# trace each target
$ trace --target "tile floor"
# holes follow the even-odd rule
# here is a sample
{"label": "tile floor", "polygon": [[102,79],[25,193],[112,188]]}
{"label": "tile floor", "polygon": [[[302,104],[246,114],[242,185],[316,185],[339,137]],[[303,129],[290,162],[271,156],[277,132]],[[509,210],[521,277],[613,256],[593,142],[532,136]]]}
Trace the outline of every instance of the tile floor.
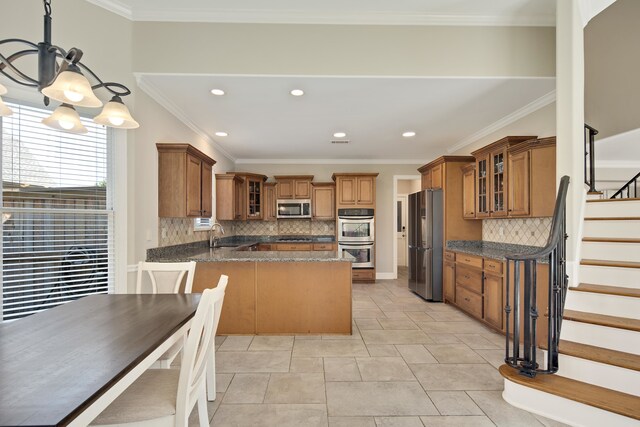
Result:
{"label": "tile floor", "polygon": [[[512,407],[502,400],[503,381],[497,370],[502,363],[504,338],[449,305],[425,302],[407,289],[406,272],[401,270],[399,280],[383,280],[373,284],[353,285],[353,336],[239,336],[217,337],[217,400],[208,404],[212,426],[310,426],[350,427],[471,426],[561,426],[561,424]],[[198,425],[195,410],[191,417],[192,425]]]}

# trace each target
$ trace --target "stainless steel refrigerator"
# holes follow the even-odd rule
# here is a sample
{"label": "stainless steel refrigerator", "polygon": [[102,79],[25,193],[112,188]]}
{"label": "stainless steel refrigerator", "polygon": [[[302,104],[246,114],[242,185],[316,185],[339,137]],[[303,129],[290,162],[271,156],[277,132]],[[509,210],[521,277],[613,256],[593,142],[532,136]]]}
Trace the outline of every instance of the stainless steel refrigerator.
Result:
{"label": "stainless steel refrigerator", "polygon": [[408,239],[409,259],[408,265],[409,289],[426,299],[432,301],[443,301],[442,280],[443,246],[443,195],[442,190],[425,190],[409,195],[408,211],[409,221]]}

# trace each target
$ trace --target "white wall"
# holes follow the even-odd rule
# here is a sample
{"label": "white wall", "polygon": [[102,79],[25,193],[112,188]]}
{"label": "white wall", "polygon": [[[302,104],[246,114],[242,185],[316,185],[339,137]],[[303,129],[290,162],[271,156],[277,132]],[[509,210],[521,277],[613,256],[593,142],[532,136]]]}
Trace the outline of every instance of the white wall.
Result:
{"label": "white wall", "polygon": [[398,181],[397,192],[398,195],[404,195],[411,194],[417,192],[421,190],[421,179],[411,180],[400,179]]}

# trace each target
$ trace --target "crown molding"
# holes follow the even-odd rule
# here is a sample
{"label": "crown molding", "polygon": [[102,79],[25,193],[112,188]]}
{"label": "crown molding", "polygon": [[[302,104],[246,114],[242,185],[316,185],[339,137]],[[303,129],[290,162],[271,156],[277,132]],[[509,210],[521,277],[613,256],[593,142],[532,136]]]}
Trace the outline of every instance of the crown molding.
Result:
{"label": "crown molding", "polygon": [[455,152],[493,133],[518,120],[556,101],[556,90],[554,90],[513,112],[484,128],[462,140],[451,147],[446,151],[450,154]]}
{"label": "crown molding", "polygon": [[264,159],[252,158],[248,159],[236,159],[235,164],[324,164],[390,164],[413,165],[419,166],[425,163],[425,160],[407,159],[346,159],[342,158],[338,159]]}
{"label": "crown molding", "polygon": [[109,11],[127,19],[132,21],[134,18],[132,9],[119,0],[86,0],[90,3],[103,8]]}
{"label": "crown molding", "polygon": [[230,154],[227,150],[222,147],[215,141],[204,131],[198,126],[174,103],[163,95],[159,89],[155,85],[144,79],[142,75],[134,73],[137,82],[137,86],[145,92],[159,104],[172,114],[185,125],[209,143],[214,148],[234,163],[236,162],[236,158]]}

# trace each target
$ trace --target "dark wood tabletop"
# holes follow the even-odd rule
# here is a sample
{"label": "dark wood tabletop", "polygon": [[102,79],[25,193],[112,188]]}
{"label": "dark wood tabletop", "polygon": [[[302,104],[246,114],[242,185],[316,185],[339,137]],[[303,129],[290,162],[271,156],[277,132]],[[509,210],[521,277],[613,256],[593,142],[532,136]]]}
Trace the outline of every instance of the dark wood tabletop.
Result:
{"label": "dark wood tabletop", "polygon": [[16,425],[45,426],[64,425],[71,421],[193,317],[200,298],[200,294],[159,294],[155,295],[112,294],[89,296],[13,322],[0,324],[0,426]]}

